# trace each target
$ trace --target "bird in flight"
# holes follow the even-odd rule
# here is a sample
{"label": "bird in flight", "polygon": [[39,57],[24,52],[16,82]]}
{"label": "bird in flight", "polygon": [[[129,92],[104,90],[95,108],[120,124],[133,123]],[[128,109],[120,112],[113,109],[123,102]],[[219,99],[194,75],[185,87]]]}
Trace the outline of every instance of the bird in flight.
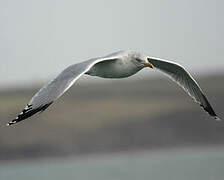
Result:
{"label": "bird in flight", "polygon": [[39,112],[43,112],[47,108],[57,99],[69,89],[75,82],[78,79],[84,74],[92,76],[96,76],[104,78],[125,78],[131,76],[135,74],[142,69],[146,67],[159,70],[164,73],[174,81],[180,86],[202,107],[216,120],[220,120],[216,114],[208,101],[206,97],[197,83],[189,73],[180,65],[176,63],[158,58],[147,56],[135,51],[127,50],[129,51],[121,51],[102,57],[94,58],[84,61],[80,63],[74,64],[68,67],[59,74],[56,78],[52,80],[43,87],[36,93],[18,116],[6,125],[11,125],[19,122],[26,119],[35,114]]}

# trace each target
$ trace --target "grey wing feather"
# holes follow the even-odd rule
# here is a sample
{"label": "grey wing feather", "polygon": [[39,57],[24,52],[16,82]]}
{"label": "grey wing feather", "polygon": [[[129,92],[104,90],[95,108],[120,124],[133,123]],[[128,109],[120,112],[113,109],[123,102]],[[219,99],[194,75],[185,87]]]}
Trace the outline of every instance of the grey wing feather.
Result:
{"label": "grey wing feather", "polygon": [[220,120],[217,116],[207,99],[203,92],[197,83],[191,75],[180,65],[172,62],[157,58],[152,57],[148,57],[148,61],[157,69],[163,72],[185,90],[195,101],[196,102],[200,104],[204,109],[206,111],[217,120]]}
{"label": "grey wing feather", "polygon": [[38,112],[42,112],[43,111],[49,106],[66,91],[72,86],[77,79],[85,73],[94,65],[99,62],[109,60],[116,60],[116,58],[111,56],[112,57],[107,57],[91,59],[77,64],[72,65],[67,68],[63,71],[54,79],[47,84],[42,88],[35,94],[27,105],[19,115],[14,119],[7,124],[8,125],[14,124],[27,118]]}
{"label": "grey wing feather", "polygon": [[83,62],[85,63],[81,63],[73,65],[70,66],[60,73],[56,78],[51,81],[41,89],[40,90],[30,101],[29,104],[33,105],[34,108],[36,108],[40,106],[41,105],[46,104],[52,102],[61,96],[77,79],[88,70],[88,67],[89,63],[87,62]]}

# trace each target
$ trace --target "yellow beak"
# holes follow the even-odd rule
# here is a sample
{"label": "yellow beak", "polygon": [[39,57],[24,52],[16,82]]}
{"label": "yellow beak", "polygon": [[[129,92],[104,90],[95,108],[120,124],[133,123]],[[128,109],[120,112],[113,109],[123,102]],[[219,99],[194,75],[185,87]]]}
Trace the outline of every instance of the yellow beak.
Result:
{"label": "yellow beak", "polygon": [[145,63],[145,67],[148,67],[153,68],[153,66],[150,62],[146,62],[148,63]]}

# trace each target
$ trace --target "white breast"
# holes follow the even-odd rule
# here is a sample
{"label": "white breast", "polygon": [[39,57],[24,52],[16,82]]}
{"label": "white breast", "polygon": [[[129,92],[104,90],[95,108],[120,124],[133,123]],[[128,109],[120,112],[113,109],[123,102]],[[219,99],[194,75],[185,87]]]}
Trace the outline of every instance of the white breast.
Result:
{"label": "white breast", "polygon": [[118,60],[113,60],[109,61],[106,61],[98,63],[91,68],[86,74],[93,76],[97,76],[105,78],[123,78],[128,77],[138,72],[142,68],[137,67],[132,63],[130,61]]}

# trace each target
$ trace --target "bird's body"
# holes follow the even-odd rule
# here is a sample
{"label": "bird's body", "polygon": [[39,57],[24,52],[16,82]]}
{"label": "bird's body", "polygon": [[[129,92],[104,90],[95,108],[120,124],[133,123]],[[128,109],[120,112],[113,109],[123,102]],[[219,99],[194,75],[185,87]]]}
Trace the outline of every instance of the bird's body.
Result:
{"label": "bird's body", "polygon": [[[125,78],[133,75],[142,69],[145,66],[136,66],[132,60],[131,62],[132,55],[131,57],[132,51],[130,51],[128,55],[124,56],[115,56],[114,55],[116,54],[112,54],[113,55],[109,56],[111,59],[112,60],[105,61],[100,62],[94,65],[89,71],[84,74],[87,74],[92,76],[96,76],[104,78]],[[120,55],[125,52],[120,52],[116,55]],[[112,59],[113,57],[114,56],[114,58],[115,59]]]}
{"label": "bird's body", "polygon": [[128,77],[133,75],[145,67],[148,67],[162,71],[178,84],[198,103],[212,116],[216,119],[219,119],[212,108],[199,86],[190,74],[181,66],[175,63],[160,59],[144,55],[135,51],[119,51],[119,52],[111,54],[107,56],[96,58],[91,59],[70,66],[63,71],[54,79],[47,84],[42,88],[35,94],[27,105],[19,115],[13,120],[8,123],[8,125],[14,124],[27,118],[38,112],[42,112],[72,86],[76,80],[84,74],[106,78],[123,78]]}

